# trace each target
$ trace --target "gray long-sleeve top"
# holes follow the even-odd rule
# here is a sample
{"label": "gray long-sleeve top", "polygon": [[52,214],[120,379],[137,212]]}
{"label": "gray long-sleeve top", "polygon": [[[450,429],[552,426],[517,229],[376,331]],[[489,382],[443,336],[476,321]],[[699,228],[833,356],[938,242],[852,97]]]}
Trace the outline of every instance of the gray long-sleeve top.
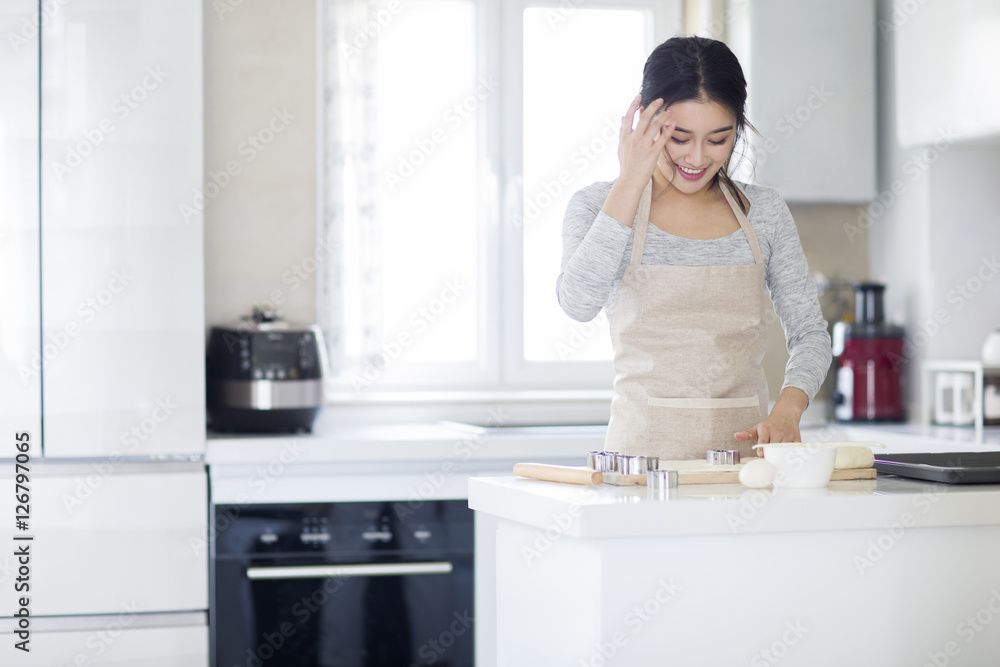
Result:
{"label": "gray long-sleeve top", "polygon": [[[765,282],[784,330],[789,356],[782,388],[790,386],[800,389],[812,400],[825,378],[831,362],[831,341],[795,225],[788,207],[774,188],[736,183],[751,203],[748,218],[757,236],[765,269]],[[619,287],[631,254],[632,230],[600,210],[614,182],[597,182],[578,191],[571,198],[564,218],[562,264],[556,287],[560,306],[573,319],[583,322],[592,320],[603,307],[610,320]],[[678,237],[650,224],[642,259],[642,264],[695,266],[753,264],[754,260],[747,236],[740,230],[719,239],[703,240]]]}

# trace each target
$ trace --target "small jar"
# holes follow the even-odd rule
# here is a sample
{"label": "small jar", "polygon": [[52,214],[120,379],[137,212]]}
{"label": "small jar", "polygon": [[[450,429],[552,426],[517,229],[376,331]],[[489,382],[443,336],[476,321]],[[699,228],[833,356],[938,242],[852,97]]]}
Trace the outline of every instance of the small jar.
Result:
{"label": "small jar", "polygon": [[995,375],[991,374],[984,377],[983,398],[983,423],[987,426],[1000,426],[1000,375]]}
{"label": "small jar", "polygon": [[983,364],[989,367],[1000,367],[1000,328],[990,333],[986,338],[981,351]]}

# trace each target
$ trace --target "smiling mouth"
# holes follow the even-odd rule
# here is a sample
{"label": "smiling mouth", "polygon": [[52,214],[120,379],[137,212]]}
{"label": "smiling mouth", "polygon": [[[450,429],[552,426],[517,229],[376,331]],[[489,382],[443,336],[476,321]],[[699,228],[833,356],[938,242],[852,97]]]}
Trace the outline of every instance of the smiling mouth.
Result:
{"label": "smiling mouth", "polygon": [[708,168],[696,169],[692,169],[684,167],[680,165],[674,165],[680,170],[687,174],[692,175],[696,175],[700,174]]}

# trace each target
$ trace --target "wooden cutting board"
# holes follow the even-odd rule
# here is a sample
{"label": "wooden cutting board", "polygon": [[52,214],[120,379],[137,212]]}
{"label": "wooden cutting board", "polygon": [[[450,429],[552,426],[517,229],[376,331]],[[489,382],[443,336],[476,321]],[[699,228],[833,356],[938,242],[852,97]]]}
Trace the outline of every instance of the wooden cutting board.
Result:
{"label": "wooden cutting board", "polygon": [[[739,484],[739,472],[743,464],[729,465],[713,465],[701,460],[660,460],[659,469],[670,469],[678,471],[678,484]],[[831,476],[831,481],[870,479],[876,479],[877,472],[873,467],[856,469],[835,469]],[[606,471],[603,475],[603,483],[621,486],[638,485],[646,485],[646,475],[625,475]]]}

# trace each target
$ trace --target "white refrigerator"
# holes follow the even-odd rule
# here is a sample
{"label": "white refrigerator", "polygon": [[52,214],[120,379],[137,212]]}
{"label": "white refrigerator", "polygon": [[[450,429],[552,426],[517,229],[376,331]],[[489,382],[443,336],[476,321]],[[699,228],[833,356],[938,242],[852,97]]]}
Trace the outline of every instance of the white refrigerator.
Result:
{"label": "white refrigerator", "polygon": [[208,664],[207,476],[205,472],[203,204],[196,196],[203,186],[202,0],[4,0],[0,9],[0,195],[0,664],[29,666],[100,665],[188,666]]}

